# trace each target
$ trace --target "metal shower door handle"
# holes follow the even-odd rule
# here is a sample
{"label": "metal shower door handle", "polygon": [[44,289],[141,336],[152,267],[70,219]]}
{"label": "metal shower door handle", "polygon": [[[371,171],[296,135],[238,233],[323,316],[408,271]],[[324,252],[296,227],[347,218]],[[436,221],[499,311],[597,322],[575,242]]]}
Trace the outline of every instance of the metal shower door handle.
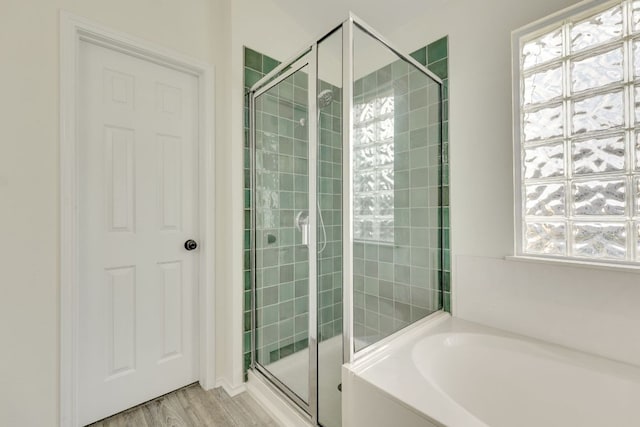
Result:
{"label": "metal shower door handle", "polygon": [[301,211],[296,215],[295,224],[296,228],[301,232],[302,236],[302,244],[309,246],[309,217],[307,211]]}

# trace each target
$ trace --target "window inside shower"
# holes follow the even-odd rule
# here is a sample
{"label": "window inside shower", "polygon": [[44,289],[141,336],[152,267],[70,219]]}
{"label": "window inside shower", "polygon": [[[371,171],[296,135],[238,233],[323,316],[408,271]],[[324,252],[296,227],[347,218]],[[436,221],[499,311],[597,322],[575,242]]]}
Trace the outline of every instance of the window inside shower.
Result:
{"label": "window inside shower", "polygon": [[379,87],[375,86],[370,93],[366,93],[362,89],[354,99],[353,124],[354,159],[353,165],[354,173],[354,239],[381,242],[394,243],[394,105],[395,98],[391,87]]}

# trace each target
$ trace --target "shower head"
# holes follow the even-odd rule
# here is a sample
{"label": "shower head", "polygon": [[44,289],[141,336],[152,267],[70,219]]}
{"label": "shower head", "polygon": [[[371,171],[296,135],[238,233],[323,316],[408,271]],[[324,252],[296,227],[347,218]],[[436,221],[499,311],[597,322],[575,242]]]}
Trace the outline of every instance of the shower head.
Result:
{"label": "shower head", "polygon": [[[333,93],[329,88],[320,92],[317,97],[317,110],[318,118],[321,109],[328,106],[332,103],[333,99]],[[301,118],[298,123],[300,126],[304,127],[306,124],[306,118]]]}
{"label": "shower head", "polygon": [[318,108],[323,108],[329,105],[330,105],[333,100],[333,92],[329,89],[328,89],[321,91],[318,95]]}

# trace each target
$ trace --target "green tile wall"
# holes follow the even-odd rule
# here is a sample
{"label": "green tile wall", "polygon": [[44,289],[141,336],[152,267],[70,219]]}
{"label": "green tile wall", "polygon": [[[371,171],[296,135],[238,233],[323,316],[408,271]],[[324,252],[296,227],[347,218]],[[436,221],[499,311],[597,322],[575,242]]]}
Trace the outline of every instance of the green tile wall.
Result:
{"label": "green tile wall", "polygon": [[[251,241],[251,199],[250,188],[251,184],[250,169],[250,160],[249,119],[248,96],[245,96],[244,117],[244,198],[244,261],[243,265],[244,287],[244,344],[243,359],[245,375],[248,368],[251,362],[251,259],[250,255]],[[244,47],[244,88],[245,92],[262,77],[278,65],[278,62],[251,49]]]}
{"label": "green tile wall", "polygon": [[451,268],[450,225],[449,182],[449,98],[448,57],[448,37],[445,36],[414,52],[410,55],[415,59],[426,66],[443,80],[443,111],[441,165],[442,169],[442,189],[440,201],[440,212],[439,219],[442,234],[439,239],[443,250],[441,262],[439,271],[443,293],[443,307],[445,311],[451,312]]}
{"label": "green tile wall", "polygon": [[323,246],[324,236],[319,217],[317,230],[318,248],[318,309],[319,341],[323,341],[342,333],[342,187],[342,89],[321,80],[318,88],[320,93],[327,90],[331,91],[333,95],[333,101],[327,106],[320,108],[319,124],[318,183],[318,206],[325,228],[327,245]]}

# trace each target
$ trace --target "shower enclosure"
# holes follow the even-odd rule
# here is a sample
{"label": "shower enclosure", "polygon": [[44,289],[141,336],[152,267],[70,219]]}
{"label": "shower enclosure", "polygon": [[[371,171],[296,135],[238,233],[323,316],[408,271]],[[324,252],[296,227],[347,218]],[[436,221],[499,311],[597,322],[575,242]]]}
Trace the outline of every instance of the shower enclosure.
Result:
{"label": "shower enclosure", "polygon": [[251,155],[252,235],[252,370],[264,377],[307,414],[312,423],[329,427],[341,426],[341,365],[379,346],[384,338],[442,308],[441,280],[442,232],[440,209],[441,173],[442,81],[414,59],[399,52],[357,17],[351,17],[257,82],[249,91]]}

